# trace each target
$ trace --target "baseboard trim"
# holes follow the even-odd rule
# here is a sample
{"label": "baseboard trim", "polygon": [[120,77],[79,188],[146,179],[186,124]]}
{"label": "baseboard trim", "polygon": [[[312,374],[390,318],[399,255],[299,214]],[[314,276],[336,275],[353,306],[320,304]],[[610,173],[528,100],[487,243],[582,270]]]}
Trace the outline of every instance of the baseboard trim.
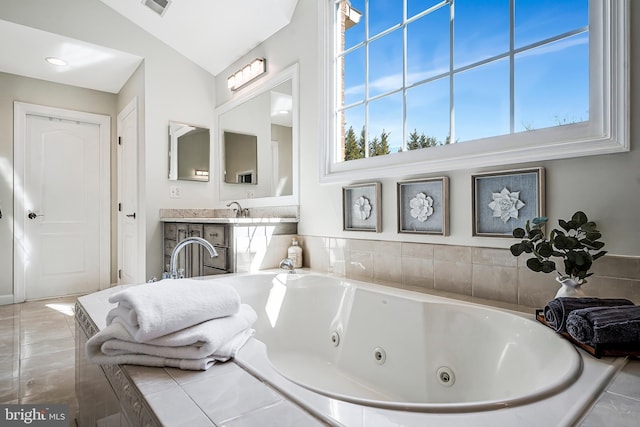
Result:
{"label": "baseboard trim", "polygon": [[6,295],[0,295],[0,305],[6,305],[13,304],[14,302],[14,296],[13,294],[10,294]]}

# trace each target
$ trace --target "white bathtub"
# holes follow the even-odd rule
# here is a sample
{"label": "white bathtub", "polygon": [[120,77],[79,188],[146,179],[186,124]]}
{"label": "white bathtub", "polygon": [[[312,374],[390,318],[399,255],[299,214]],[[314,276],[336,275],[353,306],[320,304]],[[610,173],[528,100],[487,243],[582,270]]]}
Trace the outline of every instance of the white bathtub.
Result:
{"label": "white bathtub", "polygon": [[[559,394],[573,403],[553,425],[571,424],[599,393],[618,367],[606,365],[595,373],[592,366],[586,379],[590,387],[575,383],[583,376],[583,358],[574,347],[548,328],[516,313],[449,299],[318,274],[266,274],[228,276],[219,279],[236,286],[244,302],[252,305],[258,313],[255,339],[264,344],[269,363],[257,361],[253,344],[236,358],[239,363],[292,399],[314,411],[314,406],[330,420],[340,419],[340,401],[350,406],[380,408],[384,414],[410,411],[415,416],[425,413],[481,414],[491,425],[492,410],[525,407],[541,408],[535,402],[549,401]],[[583,394],[577,397],[566,396],[570,388]],[[289,387],[288,380],[301,387]],[[324,401],[316,397],[326,396]]]}

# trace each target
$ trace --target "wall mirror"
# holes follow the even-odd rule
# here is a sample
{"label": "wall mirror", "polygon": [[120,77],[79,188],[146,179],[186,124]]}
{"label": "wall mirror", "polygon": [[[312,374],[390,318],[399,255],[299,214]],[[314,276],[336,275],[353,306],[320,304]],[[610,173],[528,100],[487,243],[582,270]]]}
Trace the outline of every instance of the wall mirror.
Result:
{"label": "wall mirror", "polygon": [[209,163],[210,153],[210,132],[208,128],[201,127],[184,123],[171,121],[169,124],[169,180],[209,181],[210,167]]}
{"label": "wall mirror", "polygon": [[224,173],[224,182],[234,184],[250,184],[257,185],[257,136],[227,131],[223,131],[223,141],[225,157],[224,162],[225,168]]}
{"label": "wall mirror", "polygon": [[259,86],[224,104],[216,109],[218,129],[220,201],[228,202],[232,200],[241,201],[243,206],[264,206],[293,205],[298,203],[298,66],[294,65],[266,80],[263,80]]}

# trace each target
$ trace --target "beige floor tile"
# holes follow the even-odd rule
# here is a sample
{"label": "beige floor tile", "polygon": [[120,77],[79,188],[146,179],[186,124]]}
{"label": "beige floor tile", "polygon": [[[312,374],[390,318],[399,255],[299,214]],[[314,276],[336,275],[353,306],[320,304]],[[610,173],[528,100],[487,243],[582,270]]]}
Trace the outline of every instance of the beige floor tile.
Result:
{"label": "beige floor tile", "polygon": [[75,364],[75,349],[61,351],[50,355],[37,356],[25,359],[22,359],[20,366],[20,377],[23,378],[34,379],[65,368],[74,368]]}
{"label": "beige floor tile", "polygon": [[43,403],[57,403],[60,396],[68,393],[75,388],[75,366],[69,366],[54,369],[35,375],[26,375],[22,374],[20,377],[20,390],[19,395],[21,399],[28,396],[38,395],[42,395]]}
{"label": "beige floor tile", "polygon": [[21,339],[25,339],[21,344],[25,344],[50,339],[55,339],[67,337],[71,337],[70,328],[66,320],[62,316],[56,315],[57,316],[42,317],[30,319],[21,319],[20,328]]}
{"label": "beige floor tile", "polygon": [[17,352],[10,355],[3,355],[0,359],[0,379],[5,379],[19,376],[19,353]]}
{"label": "beige floor tile", "polygon": [[58,387],[53,391],[26,396],[21,398],[14,403],[25,404],[63,404],[68,405],[69,409],[68,416],[69,414],[69,423],[70,427],[76,427],[76,423],[75,418],[78,411],[78,405],[75,394],[75,390],[72,386],[71,388],[64,386],[66,387]]}
{"label": "beige floor tile", "polygon": [[37,356],[41,356],[54,355],[59,352],[67,350],[73,350],[75,347],[75,342],[73,337],[67,337],[69,338],[54,339],[50,339],[23,345],[21,347],[20,358],[25,359]]}
{"label": "beige floor tile", "polygon": [[75,360],[74,323],[73,310],[77,297],[68,297],[0,306],[0,403],[7,404],[40,403],[60,403],[69,405],[70,425],[75,427],[75,417],[78,406],[75,394]]}
{"label": "beige floor tile", "polygon": [[18,399],[19,389],[19,379],[16,375],[15,377],[4,378],[0,378],[0,403],[10,403],[13,401]]}
{"label": "beige floor tile", "polygon": [[2,332],[0,334],[0,358],[4,359],[5,357],[9,357],[13,355],[19,354],[20,347],[20,343],[19,334],[15,331],[9,331],[8,333]]}
{"label": "beige floor tile", "polygon": [[0,320],[2,320],[12,318],[19,316],[20,312],[20,309],[18,304],[9,304],[11,305],[0,306]]}

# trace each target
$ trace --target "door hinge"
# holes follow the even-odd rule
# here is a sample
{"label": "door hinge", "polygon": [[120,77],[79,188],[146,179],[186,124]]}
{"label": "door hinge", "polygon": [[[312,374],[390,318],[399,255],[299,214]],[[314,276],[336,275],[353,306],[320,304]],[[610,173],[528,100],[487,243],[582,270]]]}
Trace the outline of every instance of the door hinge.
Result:
{"label": "door hinge", "polygon": [[121,212],[122,210],[122,203],[118,203],[118,211]]}
{"label": "door hinge", "polygon": [[122,269],[119,269],[118,272],[118,279],[122,279]]}
{"label": "door hinge", "polygon": [[122,138],[120,135],[118,138],[118,145],[122,145]]}

